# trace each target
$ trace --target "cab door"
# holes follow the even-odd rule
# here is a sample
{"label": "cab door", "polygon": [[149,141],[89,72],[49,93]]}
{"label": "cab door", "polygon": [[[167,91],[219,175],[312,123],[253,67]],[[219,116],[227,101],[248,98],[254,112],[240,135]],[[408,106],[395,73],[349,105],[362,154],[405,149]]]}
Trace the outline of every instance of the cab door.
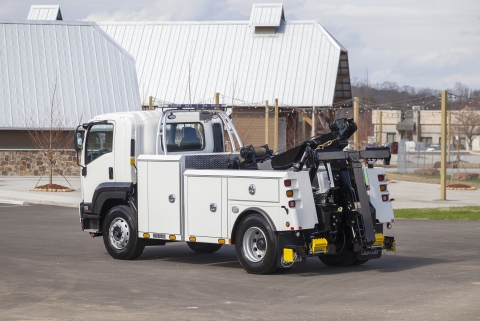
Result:
{"label": "cab door", "polygon": [[83,202],[89,203],[91,202],[95,191],[100,184],[110,185],[114,186],[115,178],[114,149],[114,122],[107,122],[109,123],[95,124],[91,126],[87,132],[84,145],[84,150],[82,154],[82,163],[86,168],[86,176],[81,175],[82,194]]}

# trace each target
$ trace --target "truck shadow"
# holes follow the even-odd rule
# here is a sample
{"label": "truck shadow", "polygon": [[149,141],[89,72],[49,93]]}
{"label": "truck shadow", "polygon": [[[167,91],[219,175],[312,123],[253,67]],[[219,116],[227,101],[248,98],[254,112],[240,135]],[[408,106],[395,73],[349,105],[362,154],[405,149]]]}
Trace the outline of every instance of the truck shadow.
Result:
{"label": "truck shadow", "polygon": [[[343,267],[329,267],[322,263],[319,259],[314,257],[308,258],[305,264],[296,266],[290,269],[281,272],[283,273],[302,276],[323,275],[331,275],[356,272],[375,271],[385,273],[389,273],[409,270],[432,265],[450,263],[453,261],[442,258],[433,258],[413,256],[388,254],[379,259],[371,260],[362,265]],[[235,251],[233,246],[225,246],[215,253],[195,253],[184,243],[170,244],[165,246],[153,247],[147,247],[144,252],[137,260],[151,260],[166,261],[178,263],[189,264],[213,266],[238,269],[243,269],[237,259]]]}

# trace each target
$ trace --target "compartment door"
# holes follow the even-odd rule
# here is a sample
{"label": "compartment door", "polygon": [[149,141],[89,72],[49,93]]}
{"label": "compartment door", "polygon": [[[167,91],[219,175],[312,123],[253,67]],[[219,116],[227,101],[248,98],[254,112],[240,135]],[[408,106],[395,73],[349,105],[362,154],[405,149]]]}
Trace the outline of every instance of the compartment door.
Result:
{"label": "compartment door", "polygon": [[218,237],[222,237],[222,179],[219,177],[187,177],[187,211],[188,231],[187,240],[189,236]]}
{"label": "compartment door", "polygon": [[180,162],[148,162],[148,191],[142,191],[148,193],[149,223],[149,232],[180,235],[181,233],[181,206],[182,202],[180,190]]}

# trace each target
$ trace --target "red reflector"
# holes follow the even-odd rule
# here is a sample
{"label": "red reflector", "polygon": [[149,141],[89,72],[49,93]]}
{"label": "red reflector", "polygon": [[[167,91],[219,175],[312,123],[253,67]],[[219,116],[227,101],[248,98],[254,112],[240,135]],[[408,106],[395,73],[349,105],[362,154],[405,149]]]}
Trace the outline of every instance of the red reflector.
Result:
{"label": "red reflector", "polygon": [[378,175],[378,181],[384,181],[385,179],[385,175]]}
{"label": "red reflector", "polygon": [[284,186],[286,187],[290,187],[291,185],[291,180],[284,180]]}
{"label": "red reflector", "polygon": [[294,230],[294,227],[291,227],[291,230]]}
{"label": "red reflector", "polygon": [[291,208],[295,207],[296,203],[295,201],[289,201],[288,204],[290,208]]}
{"label": "red reflector", "polygon": [[391,219],[392,224],[394,221],[395,223],[395,219]]}
{"label": "red reflector", "polygon": [[384,201],[388,201],[389,197],[389,195],[382,195],[382,200]]}
{"label": "red reflector", "polygon": [[302,230],[302,227],[300,225],[299,230]]}

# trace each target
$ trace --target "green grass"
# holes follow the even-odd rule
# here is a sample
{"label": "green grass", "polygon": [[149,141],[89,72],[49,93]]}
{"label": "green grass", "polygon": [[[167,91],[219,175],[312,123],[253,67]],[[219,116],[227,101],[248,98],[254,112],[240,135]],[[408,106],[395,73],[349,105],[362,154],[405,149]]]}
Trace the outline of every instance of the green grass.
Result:
{"label": "green grass", "polygon": [[403,209],[395,210],[395,218],[416,219],[448,220],[480,220],[480,206],[469,206],[467,207],[456,207],[444,208],[422,209]]}
{"label": "green grass", "polygon": [[[392,174],[399,175],[405,177],[412,177],[423,178],[429,180],[440,180],[440,175],[428,175],[410,174],[406,174],[398,172],[392,172]],[[463,181],[461,180],[452,180],[450,174],[446,174],[446,179],[448,184],[454,184],[458,182],[458,183],[462,184],[475,183],[480,184],[480,178],[477,178]],[[388,174],[387,172],[387,178],[388,176],[389,172]]]}

